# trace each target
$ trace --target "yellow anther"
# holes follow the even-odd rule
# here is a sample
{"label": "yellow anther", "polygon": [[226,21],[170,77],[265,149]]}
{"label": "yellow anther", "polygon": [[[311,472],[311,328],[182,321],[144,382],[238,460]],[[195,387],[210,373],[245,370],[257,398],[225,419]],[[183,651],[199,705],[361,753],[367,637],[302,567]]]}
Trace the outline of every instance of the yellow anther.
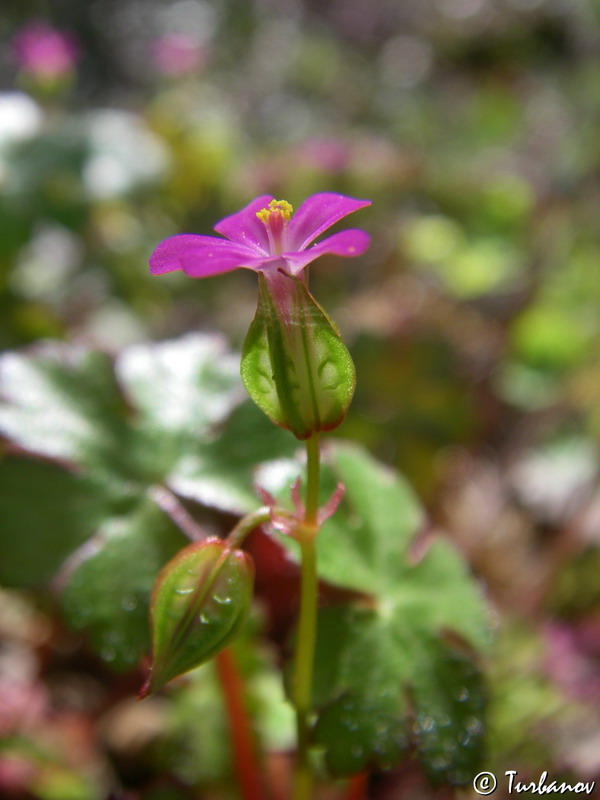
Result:
{"label": "yellow anther", "polygon": [[293,212],[293,206],[288,202],[284,200],[271,200],[268,206],[256,212],[256,216],[267,226],[272,215],[276,213],[285,221],[289,221]]}

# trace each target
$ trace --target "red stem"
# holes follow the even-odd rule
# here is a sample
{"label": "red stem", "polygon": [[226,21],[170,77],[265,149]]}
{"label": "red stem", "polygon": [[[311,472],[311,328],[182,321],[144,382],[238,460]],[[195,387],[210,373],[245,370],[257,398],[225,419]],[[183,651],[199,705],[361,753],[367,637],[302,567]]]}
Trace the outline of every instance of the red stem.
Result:
{"label": "red stem", "polygon": [[369,773],[361,773],[354,776],[350,779],[344,798],[344,800],[365,800],[368,783]]}
{"label": "red stem", "polygon": [[253,745],[251,728],[244,697],[244,686],[236,665],[231,649],[226,648],[217,655],[215,660],[229,723],[234,762],[238,780],[243,800],[264,800],[264,794]]}

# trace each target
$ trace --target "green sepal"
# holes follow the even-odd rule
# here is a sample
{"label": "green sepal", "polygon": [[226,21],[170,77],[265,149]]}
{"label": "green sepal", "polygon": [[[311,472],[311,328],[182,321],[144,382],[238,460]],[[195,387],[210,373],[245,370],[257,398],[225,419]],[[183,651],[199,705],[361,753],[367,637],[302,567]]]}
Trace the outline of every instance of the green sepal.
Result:
{"label": "green sepal", "polygon": [[274,423],[293,432],[297,438],[303,440],[318,432],[331,430],[341,425],[353,396],[356,379],[353,361],[334,324],[299,279],[286,273],[280,272],[269,280],[259,272],[259,297],[257,311],[245,340],[242,353],[241,374],[244,385],[251,398]]}
{"label": "green sepal", "polygon": [[252,558],[242,551],[230,548],[223,540],[209,539],[203,542],[190,545],[175,556],[160,572],[152,595],[151,610],[153,645],[153,662],[150,675],[140,694],[141,698],[157,690],[170,680],[206,662],[235,639],[245,622],[252,598],[254,571]]}

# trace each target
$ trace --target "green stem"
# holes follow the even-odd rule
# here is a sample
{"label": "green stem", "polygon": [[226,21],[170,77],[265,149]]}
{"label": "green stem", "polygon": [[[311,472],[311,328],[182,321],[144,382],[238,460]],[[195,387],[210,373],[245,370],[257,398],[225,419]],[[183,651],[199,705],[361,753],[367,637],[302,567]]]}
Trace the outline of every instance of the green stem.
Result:
{"label": "green stem", "polygon": [[297,637],[292,697],[296,711],[297,727],[297,753],[294,775],[293,800],[312,800],[312,776],[309,760],[309,720],[311,709],[314,656],[316,637],[318,589],[315,537],[318,530],[318,498],[320,466],[319,436],[316,434],[306,441],[307,457],[307,475],[304,524],[300,525],[297,534],[301,552],[301,584],[300,611]]}
{"label": "green stem", "polygon": [[305,510],[305,517],[304,521],[307,526],[316,526],[319,503],[320,458],[320,450],[319,433],[313,435],[306,441],[307,463],[307,480]]}
{"label": "green stem", "polygon": [[255,528],[264,523],[269,521],[271,517],[271,512],[268,507],[264,506],[248,514],[239,520],[235,527],[231,531],[226,540],[230,549],[236,549],[240,547],[245,539]]}

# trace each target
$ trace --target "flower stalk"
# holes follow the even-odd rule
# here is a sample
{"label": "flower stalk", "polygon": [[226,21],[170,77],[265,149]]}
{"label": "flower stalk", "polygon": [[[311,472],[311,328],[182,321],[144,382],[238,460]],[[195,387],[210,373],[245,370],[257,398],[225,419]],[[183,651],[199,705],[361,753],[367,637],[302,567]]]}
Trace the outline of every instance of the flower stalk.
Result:
{"label": "flower stalk", "polygon": [[318,503],[320,464],[319,436],[316,434],[306,441],[307,464],[306,495],[304,521],[298,526],[296,537],[300,547],[301,557],[301,585],[300,608],[294,667],[292,698],[296,711],[297,733],[297,751],[294,773],[293,800],[309,800],[312,795],[312,774],[309,761],[310,739],[310,716],[312,704],[312,689],[317,619],[318,596],[317,559],[315,538],[318,530]]}

